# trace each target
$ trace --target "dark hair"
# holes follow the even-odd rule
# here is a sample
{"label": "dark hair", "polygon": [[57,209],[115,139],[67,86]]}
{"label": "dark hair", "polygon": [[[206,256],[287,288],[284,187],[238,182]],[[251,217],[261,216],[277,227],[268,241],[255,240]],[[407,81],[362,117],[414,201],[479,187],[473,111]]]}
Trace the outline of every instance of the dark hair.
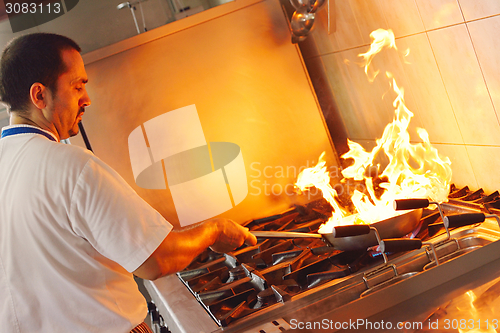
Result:
{"label": "dark hair", "polygon": [[70,39],[60,35],[45,33],[34,33],[16,38],[10,42],[4,50],[0,62],[0,95],[1,101],[9,105],[11,110],[18,111],[25,111],[29,103],[29,90],[34,83],[41,83],[55,93],[57,78],[67,70],[62,58],[61,51],[71,49],[81,52],[81,50],[77,43]]}

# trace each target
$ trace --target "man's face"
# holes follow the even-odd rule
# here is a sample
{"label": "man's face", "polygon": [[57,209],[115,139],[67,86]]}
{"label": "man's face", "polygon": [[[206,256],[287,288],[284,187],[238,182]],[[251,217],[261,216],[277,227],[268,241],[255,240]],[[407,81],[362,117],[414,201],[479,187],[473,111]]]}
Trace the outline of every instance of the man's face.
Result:
{"label": "man's face", "polygon": [[60,75],[56,83],[56,92],[55,94],[48,89],[48,97],[47,112],[46,116],[61,139],[66,139],[77,134],[79,130],[78,124],[81,120],[85,107],[90,105],[90,99],[86,91],[85,85],[88,81],[83,61],[80,55],[76,50],[71,49],[62,51],[62,58],[66,66],[66,72]]}

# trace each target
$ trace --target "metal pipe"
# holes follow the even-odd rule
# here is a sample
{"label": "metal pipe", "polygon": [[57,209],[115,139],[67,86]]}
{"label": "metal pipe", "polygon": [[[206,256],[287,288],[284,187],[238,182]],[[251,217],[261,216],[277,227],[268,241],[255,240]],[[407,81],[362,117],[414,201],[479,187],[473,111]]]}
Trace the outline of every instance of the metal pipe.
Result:
{"label": "metal pipe", "polygon": [[140,34],[140,30],[139,27],[135,14],[135,4],[140,3],[140,1],[134,2],[135,3],[131,3],[128,1],[126,2],[120,3],[117,7],[118,10],[122,9],[126,7],[130,8],[133,18],[137,31],[138,34]]}
{"label": "metal pipe", "polygon": [[137,31],[138,34],[140,34],[140,30],[138,24],[135,14],[135,8],[134,6],[130,6],[130,8],[134,21]]}
{"label": "metal pipe", "polygon": [[145,33],[147,30],[145,20],[144,13],[142,5],[142,2],[139,2],[140,9],[143,23],[143,28]]}

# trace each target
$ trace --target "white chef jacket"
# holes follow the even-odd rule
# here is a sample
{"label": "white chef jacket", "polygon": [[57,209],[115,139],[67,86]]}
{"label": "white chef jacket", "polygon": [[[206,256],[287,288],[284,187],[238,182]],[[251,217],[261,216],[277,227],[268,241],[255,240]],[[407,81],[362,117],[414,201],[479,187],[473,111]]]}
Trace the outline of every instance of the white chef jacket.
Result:
{"label": "white chef jacket", "polygon": [[147,312],[146,302],[138,290],[131,273],[141,265],[154,251],[173,227],[160,214],[139,197],[133,189],[113,170],[103,162],[85,149],[52,141],[42,135],[30,133],[10,136],[0,139],[0,332],[52,332],[127,332],[144,320]]}

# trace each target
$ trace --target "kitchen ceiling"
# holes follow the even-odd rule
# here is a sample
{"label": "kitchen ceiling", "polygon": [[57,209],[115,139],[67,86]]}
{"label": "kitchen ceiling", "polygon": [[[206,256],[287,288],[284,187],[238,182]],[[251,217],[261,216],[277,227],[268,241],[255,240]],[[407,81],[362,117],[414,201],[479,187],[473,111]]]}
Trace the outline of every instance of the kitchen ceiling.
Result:
{"label": "kitchen ceiling", "polygon": [[[46,32],[62,34],[75,40],[82,48],[83,54],[117,42],[138,34],[131,12],[128,8],[117,10],[117,5],[123,2],[122,0],[80,0],[74,8],[65,14],[53,20],[33,28],[14,33],[6,16],[4,3],[9,1],[5,0],[0,3],[0,46],[2,50],[8,42],[14,37],[28,33],[39,32]],[[142,4],[146,26],[148,30],[154,29],[171,21],[169,18],[170,12],[167,0],[145,0]],[[137,7],[136,15],[139,26],[142,30],[143,24],[139,7]]]}

